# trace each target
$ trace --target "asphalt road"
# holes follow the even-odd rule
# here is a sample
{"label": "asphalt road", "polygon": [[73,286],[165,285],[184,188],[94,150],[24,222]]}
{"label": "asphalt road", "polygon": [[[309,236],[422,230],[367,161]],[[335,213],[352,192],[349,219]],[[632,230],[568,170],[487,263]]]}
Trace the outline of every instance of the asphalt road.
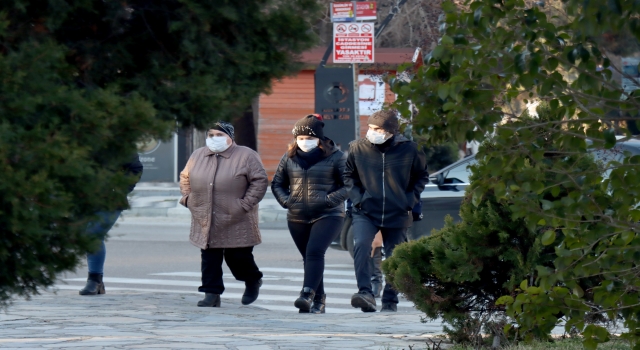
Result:
{"label": "asphalt road", "polygon": [[[109,237],[106,243],[107,255],[105,266],[105,275],[140,278],[144,278],[153,273],[180,271],[200,272],[200,250],[189,243],[189,233],[190,221],[186,219],[179,219],[163,217],[122,217],[109,233]],[[263,243],[255,247],[254,252],[255,258],[259,267],[265,266],[283,268],[302,268],[302,259],[293,242],[286,228],[276,229],[261,229]],[[347,252],[328,249],[326,257],[326,265],[343,265],[352,266],[353,261]],[[86,277],[86,267],[80,267],[75,274],[67,274],[65,278]],[[225,272],[229,271],[225,264]]]}
{"label": "asphalt road", "polygon": [[[105,266],[105,282],[107,293],[111,290],[135,293],[161,292],[166,293],[198,293],[197,288],[200,284],[200,250],[189,243],[188,239],[190,223],[189,219],[179,219],[163,217],[124,217],[119,220],[117,224],[110,232],[110,236],[107,241],[107,256]],[[279,223],[266,228],[261,228],[263,243],[255,247],[254,252],[256,262],[264,274],[260,297],[255,304],[270,309],[297,312],[292,304],[302,287],[303,277],[303,268],[302,259],[283,223]],[[325,263],[325,287],[327,295],[327,309],[336,312],[361,312],[350,307],[350,296],[357,291],[353,267],[353,261],[348,252],[331,249],[327,251]],[[67,290],[80,290],[86,280],[86,266],[82,266],[74,273],[65,273],[55,288]],[[224,279],[226,290],[222,296],[224,301],[238,302],[244,290],[244,283],[235,280],[224,264]],[[413,311],[412,303],[402,300],[398,310]]]}

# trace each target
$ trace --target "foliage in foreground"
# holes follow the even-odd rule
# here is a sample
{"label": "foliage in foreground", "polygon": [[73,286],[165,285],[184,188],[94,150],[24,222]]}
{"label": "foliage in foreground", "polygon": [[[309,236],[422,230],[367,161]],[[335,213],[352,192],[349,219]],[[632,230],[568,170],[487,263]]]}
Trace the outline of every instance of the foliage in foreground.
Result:
{"label": "foliage in foreground", "polygon": [[120,168],[135,152],[135,142],[150,138],[166,138],[176,126],[208,127],[213,120],[230,118],[242,112],[255,96],[268,90],[272,80],[296,71],[295,55],[310,47],[315,39],[306,18],[313,18],[317,8],[314,0],[293,0],[285,3],[263,0],[237,2],[219,1],[68,1],[48,0],[30,1],[0,0],[0,307],[5,306],[13,295],[28,296],[37,293],[38,287],[51,285],[59,272],[74,268],[85,253],[96,248],[97,238],[84,236],[84,229],[97,211],[109,211],[128,206],[125,194],[133,181]]}
{"label": "foliage in foreground", "polygon": [[[539,341],[528,343],[522,343],[515,345],[505,346],[501,348],[504,350],[546,350],[550,349],[563,350],[581,350],[584,348],[581,339],[573,339],[559,339],[551,341],[545,341],[543,342]],[[629,350],[630,348],[627,342],[618,340],[614,340],[606,343],[600,344],[599,349],[610,350]],[[448,350],[471,350],[474,348],[463,345],[455,345]]]}
{"label": "foliage in foreground", "polygon": [[[593,349],[610,338],[607,329],[587,322],[594,312],[610,320],[619,320],[628,330],[621,335],[636,349],[640,349],[640,242],[638,221],[640,217],[640,156],[611,157],[607,162],[608,171],[576,169],[578,162],[562,159],[586,157],[590,151],[616,150],[616,133],[631,137],[626,120],[640,108],[638,101],[622,89],[620,81],[613,79],[613,71],[621,73],[602,44],[602,38],[625,34],[640,39],[640,3],[631,1],[584,1],[546,2],[548,9],[520,0],[477,0],[464,2],[459,8],[451,1],[443,2],[442,38],[410,83],[391,79],[391,87],[400,95],[395,107],[405,114],[415,105],[419,112],[414,119],[418,129],[427,130],[431,142],[482,140],[490,137],[492,146],[481,149],[479,156],[485,164],[476,170],[480,176],[471,195],[473,205],[479,205],[487,195],[494,195],[502,203],[508,203],[513,219],[522,219],[529,231],[538,233],[536,240],[553,249],[552,266],[536,265],[534,282],[526,281],[517,297],[507,296],[500,301],[524,332],[550,328],[561,317],[565,317],[567,330],[575,329],[582,334],[585,348]],[[531,99],[545,101],[550,107],[549,119],[521,118],[516,106]],[[585,282],[593,277],[602,280],[595,286]],[[555,153],[557,162],[546,157],[549,150]]]}

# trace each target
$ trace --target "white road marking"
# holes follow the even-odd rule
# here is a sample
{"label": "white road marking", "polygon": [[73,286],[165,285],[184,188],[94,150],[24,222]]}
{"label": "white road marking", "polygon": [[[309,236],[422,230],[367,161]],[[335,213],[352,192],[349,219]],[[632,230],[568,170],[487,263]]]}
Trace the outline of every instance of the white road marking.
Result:
{"label": "white road marking", "polygon": [[[202,284],[198,281],[169,280],[163,279],[148,279],[128,278],[108,277],[104,277],[105,284],[111,283],[128,284],[157,285],[198,287]],[[301,288],[298,286],[290,286],[270,285],[266,283],[262,285],[261,290],[285,291],[294,292],[299,292]],[[350,295],[358,291],[351,288],[343,288],[327,287],[325,289],[326,293],[337,294],[346,294]],[[225,288],[230,289],[245,289],[244,283],[225,283]],[[73,278],[69,279],[64,279],[64,281],[81,282],[85,282],[87,278]]]}
{"label": "white road marking", "polygon": [[[284,268],[276,268],[266,267],[264,268],[260,268],[261,271],[270,272],[293,273],[304,274],[304,269]],[[329,275],[348,276],[352,277],[355,281],[355,275],[354,271],[329,270],[325,270],[323,275]]]}
{"label": "white road marking", "polygon": [[[153,273],[148,275],[157,276],[189,277],[198,278],[202,277],[200,272],[170,272],[168,273]],[[269,280],[271,281],[282,280],[294,282],[303,282],[305,278],[301,277],[294,277],[271,275],[264,275],[262,280]],[[355,289],[357,285],[355,278],[349,279],[325,278],[323,280],[325,284],[340,284],[353,285]],[[233,276],[225,273],[224,278],[233,279]]]}
{"label": "white road marking", "polygon": [[[259,306],[267,309],[281,311],[297,311],[299,310],[292,305],[296,297],[288,296],[272,295],[264,293],[260,293],[259,298],[252,306]],[[196,294],[203,295],[203,293],[192,290],[151,289],[139,288],[133,288],[111,287],[107,284],[106,289],[107,293],[110,291],[124,291],[143,292],[160,293],[183,294]],[[327,295],[327,305],[350,305],[350,299],[333,298]],[[242,293],[228,293],[226,292],[222,294],[222,300],[232,300],[237,303],[242,297]],[[83,286],[61,285],[56,285],[50,289],[67,290],[80,290]],[[290,302],[292,306],[265,305],[260,303],[260,301],[280,301]],[[397,307],[409,308],[413,308],[413,303],[407,302],[400,302]],[[328,312],[330,309],[332,313],[344,313],[344,309],[335,309],[327,308]],[[362,311],[357,309],[351,310],[358,313]]]}

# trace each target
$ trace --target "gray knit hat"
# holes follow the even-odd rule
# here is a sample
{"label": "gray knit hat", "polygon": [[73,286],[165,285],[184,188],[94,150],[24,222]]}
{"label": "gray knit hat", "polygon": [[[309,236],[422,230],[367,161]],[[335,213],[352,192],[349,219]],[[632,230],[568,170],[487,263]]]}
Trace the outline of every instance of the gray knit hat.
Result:
{"label": "gray knit hat", "polygon": [[367,123],[373,125],[377,126],[392,134],[397,134],[399,127],[399,121],[396,112],[392,110],[382,110],[374,113],[369,117]]}

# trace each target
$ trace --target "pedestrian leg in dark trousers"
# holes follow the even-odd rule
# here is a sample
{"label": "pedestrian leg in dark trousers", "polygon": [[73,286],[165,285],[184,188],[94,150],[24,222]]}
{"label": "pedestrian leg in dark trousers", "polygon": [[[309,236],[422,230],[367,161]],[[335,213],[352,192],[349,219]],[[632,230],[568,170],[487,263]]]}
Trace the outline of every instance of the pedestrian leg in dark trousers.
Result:
{"label": "pedestrian leg in dark trousers", "polygon": [[205,298],[196,304],[200,307],[219,307],[221,303],[220,296],[224,291],[222,263],[224,255],[224,248],[209,248],[211,249],[201,250],[201,282],[202,284],[197,291],[205,293]]}
{"label": "pedestrian leg in dark trousers", "polygon": [[380,298],[382,291],[383,276],[381,271],[382,255],[382,247],[372,248],[372,255],[370,260],[372,272],[371,282],[372,284],[372,291],[375,298]]}
{"label": "pedestrian leg in dark trousers", "polygon": [[372,285],[372,290],[375,298],[380,298],[382,292],[383,286],[383,278],[381,269],[382,257],[382,248],[383,242],[381,233],[380,232],[376,234],[372,246],[371,260],[370,258],[372,273],[371,281]]}
{"label": "pedestrian leg in dark trousers", "polygon": [[354,238],[354,265],[356,278],[359,291],[351,297],[351,306],[359,308],[364,312],[376,312],[376,307],[375,298],[373,294],[371,281],[372,271],[371,257],[372,243],[379,228],[374,225],[369,218],[364,215],[354,212],[353,217],[352,227]]}
{"label": "pedestrian leg in dark trousers", "polygon": [[[244,281],[246,286],[245,294],[250,293],[249,298],[243,297],[243,302],[249,299],[257,299],[259,288],[261,284],[261,279],[263,275],[259,270],[256,264],[252,253],[253,247],[243,247],[241,248],[212,248],[201,251],[201,257],[202,285],[198,290],[207,294],[212,294],[218,296],[224,292],[222,261],[225,260],[235,278],[240,281]],[[214,305],[205,305],[208,306],[216,306]],[[217,304],[220,304],[218,299]]]}
{"label": "pedestrian leg in dark trousers", "polygon": [[343,217],[335,216],[331,216],[320,219],[315,222],[310,224],[304,223],[288,222],[289,228],[292,238],[303,258],[304,270],[304,277],[303,288],[300,296],[294,304],[298,308],[300,313],[325,313],[325,294],[323,282],[323,277],[325,265],[325,254],[332,241],[339,235],[344,221]]}
{"label": "pedestrian leg in dark trousers", "polygon": [[253,254],[253,246],[248,247],[236,248],[226,248],[224,255],[225,260],[236,280],[243,281],[245,282],[245,291],[241,301],[243,305],[248,305],[254,302],[258,298],[260,286],[263,284],[261,279],[263,276],[255,262]]}
{"label": "pedestrian leg in dark trousers", "polygon": [[[381,230],[383,241],[383,248],[385,253],[385,257],[388,258],[392,256],[393,251],[398,244],[407,242],[407,228],[381,228]],[[385,283],[383,294],[381,299],[382,305],[381,311],[388,311],[393,312],[397,311],[398,297],[398,293],[389,283]]]}

